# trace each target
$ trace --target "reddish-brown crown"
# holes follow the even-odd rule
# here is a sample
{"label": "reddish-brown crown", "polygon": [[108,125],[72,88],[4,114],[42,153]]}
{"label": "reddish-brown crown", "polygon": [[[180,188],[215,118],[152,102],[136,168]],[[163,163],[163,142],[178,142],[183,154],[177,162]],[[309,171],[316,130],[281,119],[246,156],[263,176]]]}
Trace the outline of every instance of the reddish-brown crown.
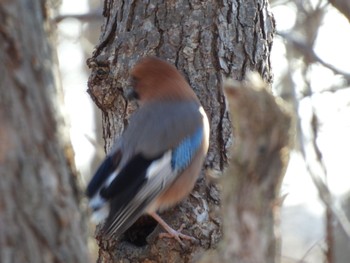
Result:
{"label": "reddish-brown crown", "polygon": [[182,100],[198,100],[196,95],[180,72],[172,65],[160,59],[153,57],[148,57],[140,60],[131,71],[133,87],[138,96],[141,103],[157,100],[165,100],[169,101]]}

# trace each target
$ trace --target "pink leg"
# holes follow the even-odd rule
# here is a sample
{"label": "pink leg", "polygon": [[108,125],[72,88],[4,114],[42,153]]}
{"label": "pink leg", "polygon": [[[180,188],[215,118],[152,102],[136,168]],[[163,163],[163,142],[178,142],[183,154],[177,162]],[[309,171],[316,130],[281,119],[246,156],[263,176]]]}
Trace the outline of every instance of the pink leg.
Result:
{"label": "pink leg", "polygon": [[184,223],[178,230],[175,230],[168,225],[157,213],[154,212],[149,214],[169,233],[162,233],[159,235],[161,239],[162,238],[173,238],[177,240],[182,246],[185,246],[181,239],[184,239],[196,242],[197,240],[191,236],[183,234],[181,232],[184,227]]}

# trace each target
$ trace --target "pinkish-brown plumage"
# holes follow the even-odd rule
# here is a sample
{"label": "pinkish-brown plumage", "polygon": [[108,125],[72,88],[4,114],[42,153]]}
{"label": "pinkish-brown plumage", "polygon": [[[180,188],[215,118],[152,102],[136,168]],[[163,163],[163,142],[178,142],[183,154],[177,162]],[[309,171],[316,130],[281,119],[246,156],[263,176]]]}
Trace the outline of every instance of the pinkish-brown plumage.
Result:
{"label": "pinkish-brown plumage", "polygon": [[172,65],[162,60],[155,57],[146,57],[138,62],[132,70],[131,73],[134,91],[139,95],[139,99],[141,103],[154,101],[157,100],[171,101],[182,100],[193,100],[198,101],[198,98],[181,73]]}

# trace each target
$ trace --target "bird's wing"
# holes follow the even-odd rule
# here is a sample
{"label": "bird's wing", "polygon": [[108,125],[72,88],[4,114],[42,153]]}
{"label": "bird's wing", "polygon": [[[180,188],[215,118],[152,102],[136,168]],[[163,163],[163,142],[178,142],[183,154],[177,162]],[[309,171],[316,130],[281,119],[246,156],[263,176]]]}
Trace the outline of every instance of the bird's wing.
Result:
{"label": "bird's wing", "polygon": [[[147,163],[148,167],[142,171],[138,169],[138,173],[130,174],[133,168],[126,166],[124,171],[122,171],[106,190],[108,197],[111,197],[110,212],[103,230],[107,236],[115,233],[117,237],[127,230],[144,212],[147,207],[162,191],[172,181],[175,174],[171,169],[171,152],[169,151],[157,160],[150,161],[141,156],[137,157],[131,161],[131,165],[138,165],[134,160],[143,164]],[[120,189],[123,184],[118,184],[122,181],[121,177],[127,177],[128,179],[133,181],[126,184],[122,192]],[[102,197],[106,192],[101,192]]]}
{"label": "bird's wing", "polygon": [[112,155],[108,155],[99,167],[95,174],[89,183],[87,187],[87,189],[86,194],[88,198],[92,198],[98,191],[102,186],[111,174],[116,170],[119,165],[121,158],[121,151],[115,151]]}

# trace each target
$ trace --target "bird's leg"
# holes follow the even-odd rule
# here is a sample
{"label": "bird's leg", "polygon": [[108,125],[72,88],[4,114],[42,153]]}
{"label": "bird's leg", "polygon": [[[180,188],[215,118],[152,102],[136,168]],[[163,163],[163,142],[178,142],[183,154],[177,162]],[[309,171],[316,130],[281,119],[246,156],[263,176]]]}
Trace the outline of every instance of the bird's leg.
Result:
{"label": "bird's leg", "polygon": [[185,246],[181,239],[184,239],[189,240],[195,242],[197,241],[194,237],[187,235],[181,233],[181,232],[185,225],[183,223],[181,226],[178,230],[175,230],[166,223],[157,213],[153,212],[152,213],[148,213],[169,233],[162,233],[158,236],[161,238],[173,238],[177,240],[182,246]]}

